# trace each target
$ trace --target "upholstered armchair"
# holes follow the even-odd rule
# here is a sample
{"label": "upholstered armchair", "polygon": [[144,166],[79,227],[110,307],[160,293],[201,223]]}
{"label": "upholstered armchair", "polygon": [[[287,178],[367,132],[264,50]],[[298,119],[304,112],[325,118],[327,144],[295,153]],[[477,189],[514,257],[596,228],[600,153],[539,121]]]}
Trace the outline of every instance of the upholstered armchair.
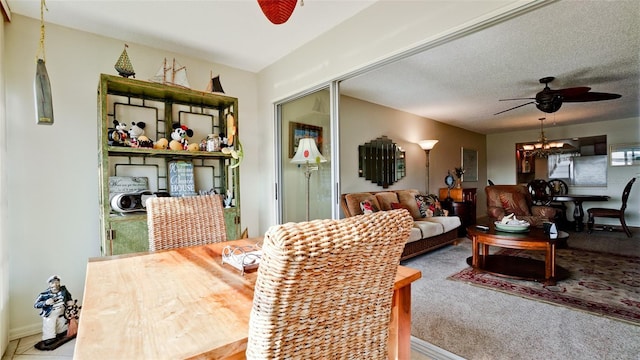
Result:
{"label": "upholstered armchair", "polygon": [[534,205],[530,194],[526,186],[520,185],[494,185],[485,187],[487,202],[487,215],[492,219],[499,220],[511,213],[515,214],[516,218],[528,221],[533,226],[541,226],[544,221],[554,221],[557,215],[558,209],[548,206],[542,206]]}

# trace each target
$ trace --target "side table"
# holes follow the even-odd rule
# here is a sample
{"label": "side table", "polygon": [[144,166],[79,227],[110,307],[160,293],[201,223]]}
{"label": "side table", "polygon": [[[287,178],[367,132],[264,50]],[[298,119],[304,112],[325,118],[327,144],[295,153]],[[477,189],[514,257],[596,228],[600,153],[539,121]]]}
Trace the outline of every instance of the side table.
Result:
{"label": "side table", "polygon": [[466,227],[476,224],[476,188],[456,188],[452,189],[442,188],[439,191],[440,200],[443,208],[448,210],[450,215],[454,215],[459,217],[462,224],[458,230],[458,236],[463,237],[467,235]]}

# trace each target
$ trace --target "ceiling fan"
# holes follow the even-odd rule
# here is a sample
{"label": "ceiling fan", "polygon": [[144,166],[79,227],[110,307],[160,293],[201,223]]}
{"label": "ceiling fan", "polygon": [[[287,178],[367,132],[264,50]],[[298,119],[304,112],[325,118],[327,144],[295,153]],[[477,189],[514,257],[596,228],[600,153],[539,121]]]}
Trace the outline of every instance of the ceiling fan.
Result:
{"label": "ceiling fan", "polygon": [[619,94],[596,92],[591,92],[591,87],[576,87],[553,90],[549,88],[548,83],[552,82],[555,78],[551,76],[542,78],[538,81],[545,85],[544,89],[536,94],[535,98],[524,98],[502,99],[498,101],[525,100],[535,100],[499,112],[493,115],[496,115],[522,107],[531,104],[535,104],[538,109],[546,113],[553,113],[559,110],[564,102],[587,102],[608,100],[620,98]]}

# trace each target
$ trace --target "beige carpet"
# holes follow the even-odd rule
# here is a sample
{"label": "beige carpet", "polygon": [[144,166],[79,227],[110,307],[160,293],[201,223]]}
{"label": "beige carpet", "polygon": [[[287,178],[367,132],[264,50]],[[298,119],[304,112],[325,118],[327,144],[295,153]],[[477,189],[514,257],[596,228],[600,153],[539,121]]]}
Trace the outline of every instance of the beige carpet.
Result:
{"label": "beige carpet", "polygon": [[[446,279],[451,275],[467,267],[466,259],[471,253],[470,240],[464,239],[459,245],[447,247],[404,262],[408,266],[422,270],[423,278],[412,285],[412,335],[467,359],[638,359],[640,352],[640,327],[623,322],[563,307],[519,297]],[[618,233],[595,233],[591,235],[570,233],[569,248],[603,251],[640,256],[640,229],[635,228],[634,237],[629,239]]]}

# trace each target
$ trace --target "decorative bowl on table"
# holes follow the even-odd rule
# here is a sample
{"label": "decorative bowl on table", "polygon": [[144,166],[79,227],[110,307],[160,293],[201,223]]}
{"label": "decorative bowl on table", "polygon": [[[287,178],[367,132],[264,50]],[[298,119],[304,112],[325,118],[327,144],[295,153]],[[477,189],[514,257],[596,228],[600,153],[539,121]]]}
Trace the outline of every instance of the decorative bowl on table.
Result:
{"label": "decorative bowl on table", "polygon": [[500,221],[494,222],[496,230],[500,231],[509,232],[525,232],[529,231],[530,224],[526,221],[522,220],[511,220],[505,224]]}

